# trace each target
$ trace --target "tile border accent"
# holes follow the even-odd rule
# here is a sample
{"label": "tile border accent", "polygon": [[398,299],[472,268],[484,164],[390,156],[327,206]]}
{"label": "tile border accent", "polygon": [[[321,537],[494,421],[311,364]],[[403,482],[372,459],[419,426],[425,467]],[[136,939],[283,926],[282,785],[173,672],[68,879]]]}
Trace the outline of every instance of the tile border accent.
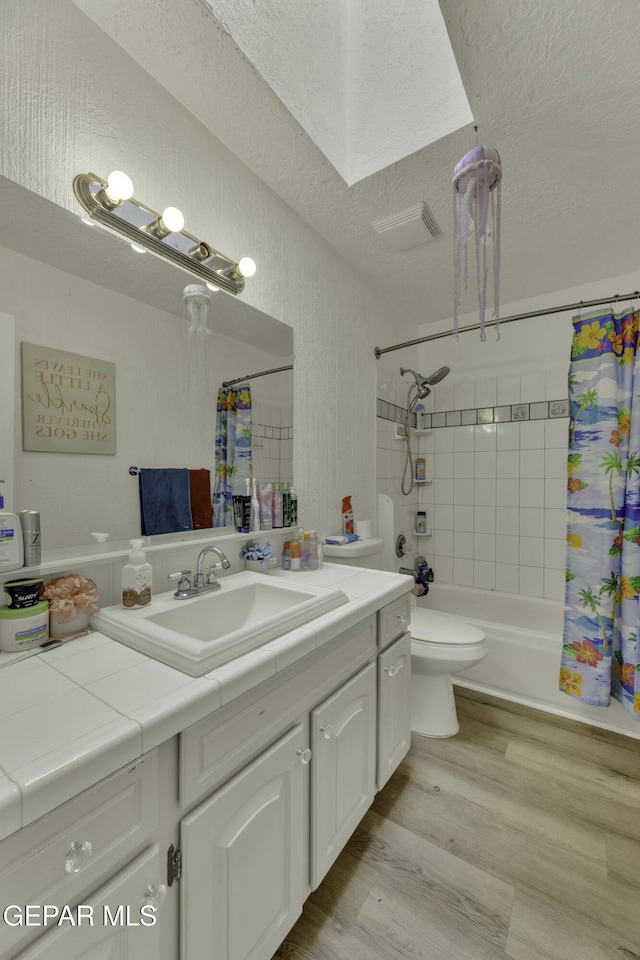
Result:
{"label": "tile border accent", "polygon": [[[570,403],[568,398],[548,401],[532,402],[507,405],[503,404],[491,407],[439,412],[425,415],[425,428],[436,428],[451,426],[516,422],[561,418],[570,416]],[[377,398],[377,417],[394,422],[404,422],[407,409]],[[414,412],[411,416],[411,426],[416,427],[416,418]]]}

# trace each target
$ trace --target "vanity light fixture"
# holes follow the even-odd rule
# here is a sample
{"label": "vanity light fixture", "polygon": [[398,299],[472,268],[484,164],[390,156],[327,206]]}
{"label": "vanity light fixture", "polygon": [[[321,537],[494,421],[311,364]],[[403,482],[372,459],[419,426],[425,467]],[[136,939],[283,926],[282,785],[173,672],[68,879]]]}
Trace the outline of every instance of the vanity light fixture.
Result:
{"label": "vanity light fixture", "polygon": [[245,279],[254,275],[257,267],[251,258],[245,257],[236,262],[184,230],[184,217],[176,207],[166,207],[160,215],[133,197],[133,183],[127,175],[120,171],[113,171],[106,180],[90,173],[77,175],[73,182],[74,193],[91,220],[122,236],[139,249],[150,252],[170,262],[203,281],[213,290],[223,289],[236,295],[244,289]]}

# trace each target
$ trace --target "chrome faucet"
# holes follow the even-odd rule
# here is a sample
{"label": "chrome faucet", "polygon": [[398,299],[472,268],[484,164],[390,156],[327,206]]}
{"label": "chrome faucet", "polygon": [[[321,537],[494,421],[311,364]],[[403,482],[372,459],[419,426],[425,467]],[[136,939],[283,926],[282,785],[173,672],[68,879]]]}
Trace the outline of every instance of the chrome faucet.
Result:
{"label": "chrome faucet", "polygon": [[231,565],[223,551],[216,546],[203,548],[199,555],[197,561],[196,575],[192,583],[190,579],[191,571],[185,570],[170,574],[167,579],[171,581],[179,580],[178,588],[174,594],[175,599],[188,599],[204,593],[219,589],[221,585],[216,577],[214,566],[208,567],[205,578],[204,565],[205,556],[209,553],[216,553],[221,561],[222,569],[229,569]]}
{"label": "chrome faucet", "polygon": [[216,546],[206,547],[200,551],[197,561],[196,574],[193,585],[196,590],[200,591],[213,589],[217,589],[221,586],[217,580],[214,567],[208,568],[206,582],[204,572],[204,558],[209,553],[214,553],[220,558],[223,569],[229,569],[231,565],[229,561],[222,550]]}

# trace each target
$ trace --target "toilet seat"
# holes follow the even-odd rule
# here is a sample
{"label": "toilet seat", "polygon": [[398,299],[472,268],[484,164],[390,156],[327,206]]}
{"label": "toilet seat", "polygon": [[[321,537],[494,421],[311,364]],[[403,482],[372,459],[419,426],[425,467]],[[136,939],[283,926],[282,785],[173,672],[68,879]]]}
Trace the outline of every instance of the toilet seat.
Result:
{"label": "toilet seat", "polygon": [[427,609],[418,609],[411,610],[411,620],[410,631],[412,639],[412,648],[415,641],[417,654],[421,645],[425,648],[435,648],[439,646],[472,647],[483,642],[485,638],[484,631],[457,616]]}

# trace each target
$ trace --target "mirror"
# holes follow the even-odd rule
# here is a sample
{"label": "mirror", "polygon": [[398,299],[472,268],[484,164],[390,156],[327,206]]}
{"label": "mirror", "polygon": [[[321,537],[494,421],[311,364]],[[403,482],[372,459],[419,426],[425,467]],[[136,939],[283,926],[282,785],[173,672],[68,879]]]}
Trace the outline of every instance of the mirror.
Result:
{"label": "mirror", "polygon": [[[108,532],[110,540],[127,540],[140,534],[138,479],[129,473],[129,467],[178,467],[211,469],[213,486],[217,391],[222,382],[293,363],[293,330],[225,292],[211,293],[208,322],[214,334],[190,334],[183,313],[182,289],[196,279],[148,253],[136,254],[127,242],[7,180],[0,177],[0,345],[14,353],[15,388],[5,384],[0,405],[0,436],[13,435],[15,489],[8,508],[40,510],[43,550],[92,543],[91,532]],[[115,455],[30,451],[22,449],[20,342],[31,343],[115,365]],[[252,395],[254,476],[268,480],[292,480],[292,370],[248,380]],[[55,396],[42,411],[42,430],[73,430],[74,411],[56,409]],[[3,315],[15,316],[15,336],[11,328]],[[0,469],[0,481],[8,471],[6,458]]]}

